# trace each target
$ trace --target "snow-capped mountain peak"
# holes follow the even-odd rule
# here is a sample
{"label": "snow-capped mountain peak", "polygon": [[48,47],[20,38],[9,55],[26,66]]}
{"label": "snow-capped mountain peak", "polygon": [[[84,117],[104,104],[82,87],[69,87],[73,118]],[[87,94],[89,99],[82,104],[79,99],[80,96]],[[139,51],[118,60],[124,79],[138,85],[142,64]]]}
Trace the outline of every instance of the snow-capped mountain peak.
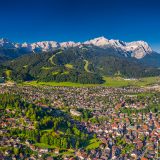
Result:
{"label": "snow-capped mountain peak", "polygon": [[127,44],[125,42],[118,40],[111,39],[110,41],[109,39],[109,43],[113,46],[118,47],[123,47]]}
{"label": "snow-capped mountain peak", "polygon": [[63,48],[76,47],[80,45],[81,43],[80,42],[76,43],[72,41],[67,41],[69,42],[64,42],[60,43],[60,46]]}
{"label": "snow-capped mountain peak", "polygon": [[99,47],[104,47],[109,44],[109,40],[102,36],[102,37],[95,38],[88,41],[84,42],[84,44],[89,45],[93,45]]}
{"label": "snow-capped mountain peak", "polygon": [[59,43],[55,41],[44,41],[40,42],[32,43],[31,46],[33,50],[37,49],[41,51],[45,51],[43,52],[48,51],[52,51],[52,49],[56,49],[60,47]]}
{"label": "snow-capped mountain peak", "polygon": [[126,43],[126,48],[125,46],[126,51],[131,52],[132,52],[132,57],[134,57],[138,59],[140,59],[144,57],[144,56],[153,52],[151,48],[148,44],[149,43],[147,43],[143,41],[136,41],[134,42]]}
{"label": "snow-capped mountain peak", "polygon": [[143,41],[125,42],[118,40],[110,39],[110,40],[102,36],[102,37],[95,38],[81,43],[79,42],[77,43],[72,41],[64,42],[60,43],[55,41],[44,41],[32,43],[26,43],[26,42],[21,44],[19,43],[15,43],[3,38],[1,39],[0,40],[0,46],[1,48],[10,49],[23,49],[27,52],[44,52],[53,51],[57,49],[62,48],[66,49],[72,47],[78,47],[80,48],[84,46],[84,45],[87,46],[94,47],[92,46],[98,47],[104,49],[108,48],[112,48],[126,56],[134,57],[138,59],[140,59],[144,57],[144,56],[153,52],[151,48],[148,44],[148,43]]}
{"label": "snow-capped mountain peak", "polygon": [[144,57],[144,56],[153,52],[151,48],[148,44],[147,42],[142,41],[128,42],[124,42],[119,40],[115,40],[113,39],[109,40],[104,37],[100,37],[84,42],[84,44],[88,45],[92,45],[97,47],[104,48],[104,49],[110,47],[115,49],[119,51],[120,52],[125,52],[122,54],[126,53],[125,56],[128,56],[129,53],[131,57],[136,57],[134,58],[140,59]]}

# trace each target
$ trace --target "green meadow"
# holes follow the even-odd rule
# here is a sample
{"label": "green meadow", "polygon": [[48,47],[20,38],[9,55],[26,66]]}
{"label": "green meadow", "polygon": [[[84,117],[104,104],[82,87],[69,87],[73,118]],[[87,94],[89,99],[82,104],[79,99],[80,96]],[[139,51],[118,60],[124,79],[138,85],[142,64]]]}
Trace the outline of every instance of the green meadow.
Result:
{"label": "green meadow", "polygon": [[11,77],[10,77],[12,73],[12,71],[11,70],[7,70],[6,69],[5,74],[7,78],[7,80],[11,80]]}
{"label": "green meadow", "polygon": [[25,82],[21,83],[24,85],[43,86],[60,86],[77,87],[90,87],[99,86],[114,87],[118,87],[135,86],[140,87],[147,86],[155,84],[160,84],[160,77],[150,77],[142,78],[135,80],[126,80],[120,77],[104,77],[105,83],[101,84],[84,84],[68,82],[39,82],[35,81]]}

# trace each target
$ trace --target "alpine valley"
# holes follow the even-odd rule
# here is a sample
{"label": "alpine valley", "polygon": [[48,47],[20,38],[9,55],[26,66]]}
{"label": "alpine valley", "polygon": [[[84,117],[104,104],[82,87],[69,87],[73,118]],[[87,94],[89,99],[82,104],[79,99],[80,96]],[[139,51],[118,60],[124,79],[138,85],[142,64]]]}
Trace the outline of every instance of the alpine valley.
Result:
{"label": "alpine valley", "polygon": [[0,77],[4,77],[6,80],[8,79],[16,81],[28,81],[32,80],[48,82],[52,81],[61,82],[67,82],[65,81],[80,83],[92,83],[90,84],[102,83],[104,82],[103,77],[106,76],[120,76],[126,78],[136,78],[154,76],[160,76],[160,54],[153,51],[151,47],[147,43],[143,41],[128,42],[124,42],[119,40],[107,39],[104,37],[97,38],[80,43],[81,42],[76,43],[71,41],[59,43],[54,41],[45,41],[33,43],[15,43],[10,41],[6,39],[0,39],[0,63],[1,67],[0,72]]}

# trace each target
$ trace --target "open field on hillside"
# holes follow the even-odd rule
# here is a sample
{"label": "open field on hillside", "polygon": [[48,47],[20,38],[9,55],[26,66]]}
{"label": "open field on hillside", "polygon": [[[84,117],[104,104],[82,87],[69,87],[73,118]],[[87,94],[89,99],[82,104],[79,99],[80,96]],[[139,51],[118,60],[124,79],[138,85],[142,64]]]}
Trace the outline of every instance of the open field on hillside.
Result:
{"label": "open field on hillside", "polygon": [[7,79],[7,80],[11,80],[11,77],[10,76],[12,72],[11,70],[6,70],[5,72]]}
{"label": "open field on hillside", "polygon": [[73,69],[74,68],[72,64],[65,64],[65,67],[69,69]]}
{"label": "open field on hillside", "polygon": [[84,68],[86,72],[92,72],[88,69],[89,63],[89,61],[88,60],[84,60],[85,64]]}
{"label": "open field on hillside", "polygon": [[84,84],[68,82],[38,82],[36,81],[24,82],[21,84],[28,85],[39,86],[43,85],[54,86],[66,86],[73,87],[71,86],[76,87],[87,87],[98,86],[115,87],[133,86],[137,86],[140,87],[156,84],[160,84],[160,77],[151,77],[143,78],[135,80],[134,79],[126,80],[120,77],[104,77],[105,83],[103,84]]}
{"label": "open field on hillside", "polygon": [[62,53],[62,51],[60,51],[50,57],[49,60],[52,65],[57,65],[53,62],[53,58],[58,54]]}

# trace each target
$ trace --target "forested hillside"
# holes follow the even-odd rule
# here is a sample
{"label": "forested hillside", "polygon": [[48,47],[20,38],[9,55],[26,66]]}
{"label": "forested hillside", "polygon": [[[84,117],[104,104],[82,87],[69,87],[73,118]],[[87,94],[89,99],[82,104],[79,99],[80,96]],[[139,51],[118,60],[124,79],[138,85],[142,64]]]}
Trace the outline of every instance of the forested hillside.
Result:
{"label": "forested hillside", "polygon": [[148,76],[155,76],[160,75],[160,70],[156,68],[152,67],[148,67],[137,60],[138,59],[125,58],[121,53],[119,54],[113,49],[101,49],[94,47],[91,48],[87,47],[79,48],[73,47],[75,48],[70,48],[66,50],[58,50],[53,52],[41,53],[34,53],[22,56],[18,58],[8,62],[4,65],[11,70],[11,75],[10,75],[13,80],[20,81],[36,80],[41,81],[54,81],[58,82],[67,81],[83,83],[103,83],[103,76],[116,76],[116,75],[124,77],[136,78]]}

